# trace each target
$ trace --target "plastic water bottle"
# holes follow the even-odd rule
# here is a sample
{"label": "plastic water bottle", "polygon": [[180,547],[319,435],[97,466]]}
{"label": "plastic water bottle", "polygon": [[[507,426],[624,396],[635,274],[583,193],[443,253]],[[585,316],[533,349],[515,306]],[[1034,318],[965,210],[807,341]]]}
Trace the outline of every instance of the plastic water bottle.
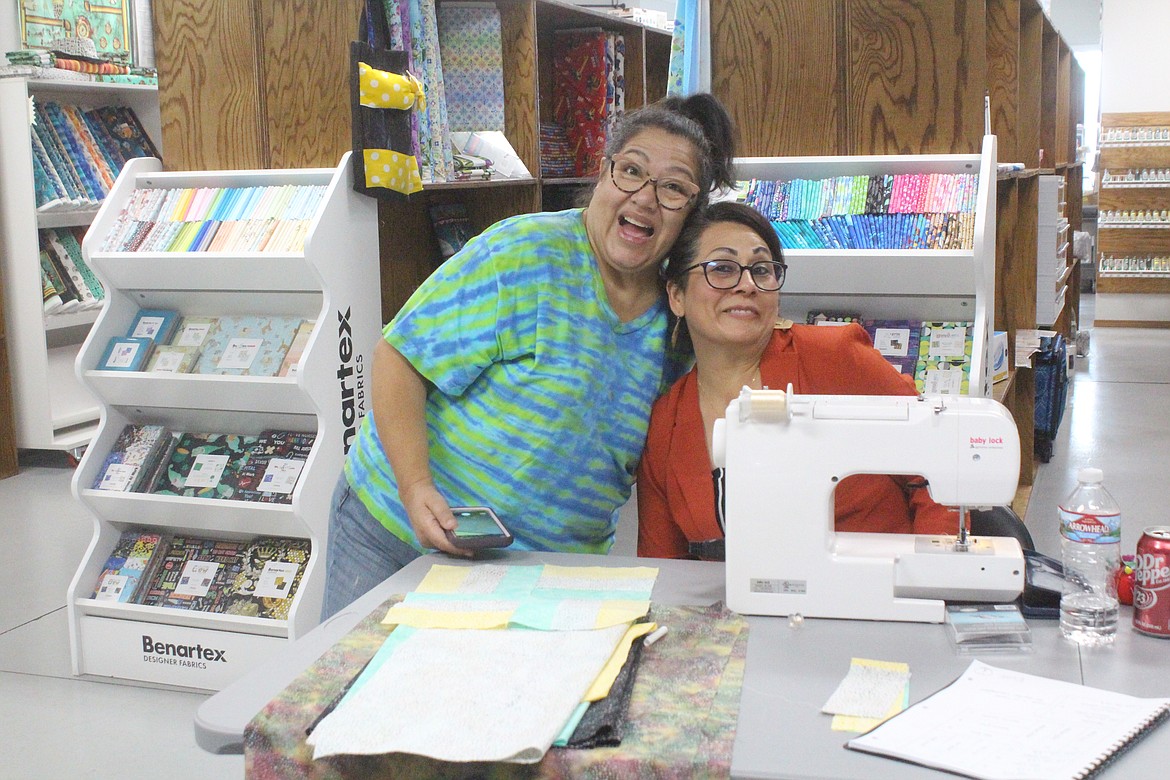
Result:
{"label": "plastic water bottle", "polygon": [[1060,628],[1065,637],[1081,645],[1099,645],[1112,642],[1116,634],[1118,618],[1116,575],[1120,562],[1120,507],[1103,485],[1103,475],[1101,469],[1088,467],[1078,471],[1078,486],[1059,507],[1062,554],[1065,577],[1065,584],[1060,603]]}

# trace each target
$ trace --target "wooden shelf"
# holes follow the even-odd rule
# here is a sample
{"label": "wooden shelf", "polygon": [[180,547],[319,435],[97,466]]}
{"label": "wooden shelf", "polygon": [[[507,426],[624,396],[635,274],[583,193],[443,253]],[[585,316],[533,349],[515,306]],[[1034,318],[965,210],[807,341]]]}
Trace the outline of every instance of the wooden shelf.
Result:
{"label": "wooden shelf", "polygon": [[[1170,277],[1164,274],[1116,273],[1101,270],[1099,259],[1097,274],[1097,324],[1106,326],[1123,322],[1141,326],[1161,327],[1170,321],[1170,303],[1162,304],[1152,297],[1147,297],[1138,308],[1127,304],[1124,296],[1170,296]],[[1147,222],[1138,223],[1098,222],[1098,257],[1170,256],[1170,222]],[[1099,211],[1160,212],[1170,210],[1170,181],[1137,181],[1133,182],[1101,182]],[[1170,141],[1156,142],[1116,142],[1102,145],[1099,168],[1113,172],[1170,169]],[[1108,113],[1102,115],[1103,132],[1116,128],[1170,127],[1170,112],[1141,112],[1137,113]],[[1136,314],[1146,319],[1129,319]]]}
{"label": "wooden shelf", "polygon": [[1107,272],[1103,274],[1099,272],[1097,279],[1097,289],[1098,293],[1110,294],[1114,293],[1125,294],[1153,294],[1170,295],[1170,278],[1163,276],[1158,277],[1120,276],[1115,276]]}

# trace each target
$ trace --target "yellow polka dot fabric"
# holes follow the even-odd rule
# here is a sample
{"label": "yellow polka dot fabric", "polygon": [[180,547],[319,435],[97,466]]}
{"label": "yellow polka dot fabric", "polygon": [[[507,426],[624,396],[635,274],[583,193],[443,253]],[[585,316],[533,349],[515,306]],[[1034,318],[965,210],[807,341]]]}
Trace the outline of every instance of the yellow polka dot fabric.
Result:
{"label": "yellow polka dot fabric", "polygon": [[365,183],[368,188],[384,188],[408,195],[421,191],[423,187],[416,158],[411,155],[386,149],[363,149],[365,177]]}
{"label": "yellow polka dot fabric", "polygon": [[421,82],[411,74],[407,73],[402,75],[376,69],[363,62],[359,62],[359,97],[360,105],[367,107],[405,110],[414,107],[416,103],[421,110],[426,110],[425,98]]}

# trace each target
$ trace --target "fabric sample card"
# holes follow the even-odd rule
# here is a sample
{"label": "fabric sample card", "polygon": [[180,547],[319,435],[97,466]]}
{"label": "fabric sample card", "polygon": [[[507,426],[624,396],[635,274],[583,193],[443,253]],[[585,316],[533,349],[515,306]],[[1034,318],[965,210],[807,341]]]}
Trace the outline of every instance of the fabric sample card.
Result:
{"label": "fabric sample card", "polygon": [[174,346],[201,348],[209,336],[217,329],[218,318],[202,316],[184,316],[179,323],[170,344]]}
{"label": "fabric sample card", "polygon": [[177,311],[160,309],[141,309],[137,313],[126,335],[130,337],[151,339],[155,344],[164,345],[170,343],[180,319]]}
{"label": "fabric sample card", "polygon": [[143,605],[206,611],[213,611],[225,589],[242,570],[248,543],[234,540],[221,540],[176,536],[171,541],[166,554],[162,558],[141,601]]}
{"label": "fabric sample card", "polygon": [[123,337],[112,337],[97,367],[98,370],[121,371],[142,371],[146,366],[154,344],[154,340],[147,338]]}
{"label": "fabric sample card", "polygon": [[863,326],[872,339],[875,349],[902,374],[914,377],[919,357],[919,345],[923,322],[912,320],[865,320]]}
{"label": "fabric sample card", "polygon": [[200,349],[196,347],[175,346],[167,344],[155,346],[146,368],[146,371],[164,373],[190,373],[196,364],[201,353]]}
{"label": "fabric sample card", "polygon": [[148,490],[147,479],[164,455],[169,446],[171,437],[169,431],[161,425],[145,424],[129,424],[124,427],[104,461],[93,486],[94,489],[121,492],[144,492]]}
{"label": "fabric sample card", "polygon": [[247,461],[241,466],[237,482],[238,489],[233,498],[241,500],[288,504],[292,502],[292,491],[302,468],[312,449],[317,434],[287,431],[269,430],[263,432],[249,451]]}
{"label": "fabric sample card", "polygon": [[281,377],[294,377],[298,374],[301,359],[315,325],[315,320],[306,320],[299,327],[277,373]]}
{"label": "fabric sample card", "polygon": [[260,437],[251,435],[188,432],[180,435],[166,468],[151,491],[155,494],[217,499],[230,499],[236,494],[239,471],[246,463],[251,449]]}
{"label": "fabric sample card", "polygon": [[253,541],[245,552],[243,566],[223,595],[215,610],[227,614],[287,621],[292,602],[311,554],[311,543],[309,539],[261,537]]}
{"label": "fabric sample card", "polygon": [[919,348],[919,358],[916,370],[916,385],[919,392],[927,394],[967,394],[969,390],[969,381],[973,344],[973,325],[969,322],[923,322]]}
{"label": "fabric sample card", "polygon": [[233,316],[219,316],[216,329],[209,334],[203,346],[203,351],[194,373],[205,374],[263,376],[276,376],[302,322],[303,318],[288,316]]}
{"label": "fabric sample card", "polygon": [[165,545],[165,538],[157,532],[142,531],[130,529],[123,532],[113,550],[108,557],[101,574],[98,578],[94,592],[91,597],[97,600],[124,603],[132,601],[135,591],[143,578],[158,550]]}

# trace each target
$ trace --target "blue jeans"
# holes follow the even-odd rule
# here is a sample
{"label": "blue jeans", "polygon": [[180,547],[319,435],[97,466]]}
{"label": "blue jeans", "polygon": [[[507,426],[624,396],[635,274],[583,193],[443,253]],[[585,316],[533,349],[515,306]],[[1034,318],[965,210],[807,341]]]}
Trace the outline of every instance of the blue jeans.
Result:
{"label": "blue jeans", "polygon": [[330,510],[325,589],[321,618],[323,622],[421,555],[419,551],[397,538],[372,515],[352,489],[343,471],[334,491]]}

